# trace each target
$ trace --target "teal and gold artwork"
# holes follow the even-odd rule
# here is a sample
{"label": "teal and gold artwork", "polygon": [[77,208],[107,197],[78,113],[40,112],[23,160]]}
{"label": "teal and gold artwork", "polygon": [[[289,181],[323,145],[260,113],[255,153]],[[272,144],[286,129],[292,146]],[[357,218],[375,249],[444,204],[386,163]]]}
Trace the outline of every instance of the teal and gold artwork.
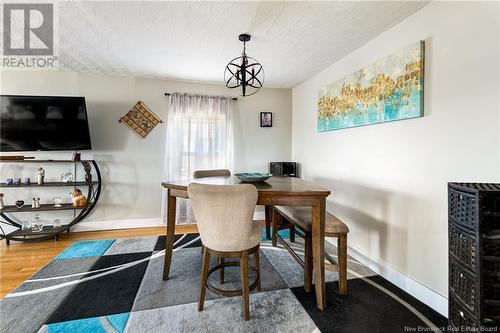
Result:
{"label": "teal and gold artwork", "polygon": [[320,132],[360,126],[392,121],[419,117],[423,117],[424,75],[424,42],[420,41],[403,49],[396,53],[347,76],[340,80],[324,87],[319,93],[318,108],[318,131]]}

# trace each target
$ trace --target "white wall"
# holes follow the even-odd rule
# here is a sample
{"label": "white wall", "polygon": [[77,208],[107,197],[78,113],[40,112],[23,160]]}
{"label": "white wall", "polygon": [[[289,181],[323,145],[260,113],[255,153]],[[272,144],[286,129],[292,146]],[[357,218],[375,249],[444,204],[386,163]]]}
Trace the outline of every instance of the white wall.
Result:
{"label": "white wall", "polygon": [[[362,47],[293,89],[292,96],[292,159],[300,163],[302,176],[328,186],[333,192],[328,201],[328,209],[346,222],[350,226],[349,243],[361,251],[442,295],[447,297],[447,244],[447,181],[500,182],[499,31],[499,3],[464,3],[434,2],[380,35]],[[425,40],[426,53],[425,74],[425,116],[422,118],[320,133],[316,129],[318,92],[320,88],[395,52],[419,40]]]}
{"label": "white wall", "polygon": [[[107,76],[69,72],[37,71],[2,71],[0,93],[5,94],[48,95],[80,95],[86,97],[93,151],[82,153],[83,158],[93,158],[98,161],[103,175],[104,188],[98,207],[88,219],[87,224],[97,228],[101,224],[92,224],[91,221],[110,221],[106,226],[136,225],[134,221],[140,219],[150,223],[157,223],[161,215],[161,191],[160,184],[163,179],[164,148],[168,103],[168,97],[163,96],[165,92],[182,92],[219,95],[227,95],[229,91],[222,85],[114,76]],[[289,160],[291,155],[291,89],[264,89],[252,97],[239,98],[235,124],[235,172],[256,171],[268,171],[268,161],[277,160]],[[119,118],[127,112],[140,99],[166,122],[159,125],[144,139],[139,137],[123,124],[118,123]],[[35,177],[35,165],[16,170],[3,164],[0,177],[3,179],[10,176]],[[272,128],[260,128],[259,115],[260,111],[272,111],[274,116]],[[59,179],[62,170],[54,169],[54,165],[46,167],[48,181]],[[23,199],[28,200],[33,196],[41,196],[43,201],[50,200],[54,194],[44,191],[39,193],[35,191]],[[57,153],[28,153],[24,155],[56,157]],[[7,204],[13,204],[16,193],[6,196]],[[72,153],[62,153],[63,157],[69,159]]]}

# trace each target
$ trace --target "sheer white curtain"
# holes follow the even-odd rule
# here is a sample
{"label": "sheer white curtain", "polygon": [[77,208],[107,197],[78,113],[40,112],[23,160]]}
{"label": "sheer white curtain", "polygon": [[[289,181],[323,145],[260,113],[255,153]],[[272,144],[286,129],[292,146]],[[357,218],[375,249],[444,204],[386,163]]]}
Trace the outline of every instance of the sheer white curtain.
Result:
{"label": "sheer white curtain", "polygon": [[[234,160],[233,115],[236,102],[230,97],[207,96],[173,93],[170,97],[170,103],[167,121],[167,132],[164,177],[169,180],[192,178],[193,171],[201,169],[228,169],[233,172]],[[186,200],[179,199],[177,206],[177,224],[193,222],[192,214]]]}

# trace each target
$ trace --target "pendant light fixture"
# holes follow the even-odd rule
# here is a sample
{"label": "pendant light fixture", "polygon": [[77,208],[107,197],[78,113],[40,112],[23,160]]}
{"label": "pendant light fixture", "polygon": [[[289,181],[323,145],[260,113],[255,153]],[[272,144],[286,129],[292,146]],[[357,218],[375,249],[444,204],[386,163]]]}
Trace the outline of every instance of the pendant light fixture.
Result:
{"label": "pendant light fixture", "polygon": [[239,39],[243,44],[243,51],[240,57],[235,58],[226,66],[224,76],[226,87],[232,89],[241,88],[239,95],[243,97],[253,95],[262,87],[264,80],[264,71],[262,65],[255,59],[246,55],[246,42],[250,41],[251,37],[249,34],[240,34]]}

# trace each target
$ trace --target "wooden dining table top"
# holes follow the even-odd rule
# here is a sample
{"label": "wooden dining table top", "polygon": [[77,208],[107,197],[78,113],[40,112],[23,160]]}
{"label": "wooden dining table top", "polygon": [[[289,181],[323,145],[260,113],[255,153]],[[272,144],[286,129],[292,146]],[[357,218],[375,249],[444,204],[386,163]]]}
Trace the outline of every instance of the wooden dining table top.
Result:
{"label": "wooden dining table top", "polygon": [[[247,183],[254,185],[257,189],[259,196],[273,195],[288,196],[321,196],[326,197],[330,195],[331,191],[326,188],[309,181],[293,177],[273,176],[264,182],[258,183]],[[216,177],[196,178],[168,181],[162,182],[162,186],[165,188],[185,191],[190,183],[196,183],[216,185],[224,185],[245,184],[234,176],[226,176],[222,177]]]}

